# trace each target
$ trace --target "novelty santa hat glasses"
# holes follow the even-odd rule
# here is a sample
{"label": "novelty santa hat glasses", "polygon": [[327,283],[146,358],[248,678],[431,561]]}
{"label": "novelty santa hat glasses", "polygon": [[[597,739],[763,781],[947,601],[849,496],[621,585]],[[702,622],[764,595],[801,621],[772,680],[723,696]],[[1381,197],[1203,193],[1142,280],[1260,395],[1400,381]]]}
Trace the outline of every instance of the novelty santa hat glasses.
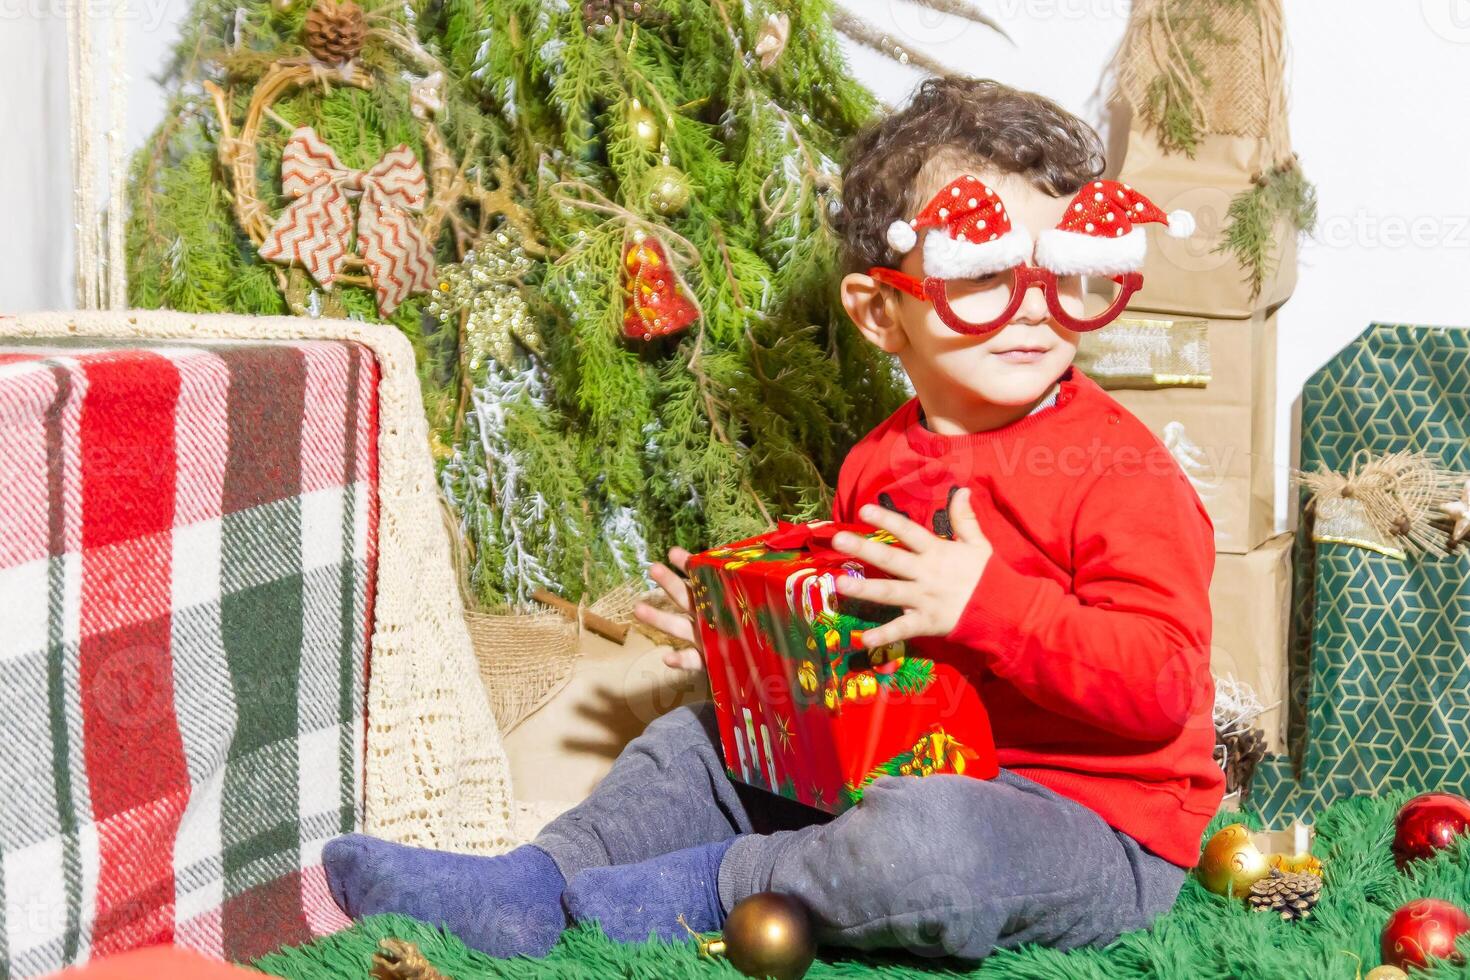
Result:
{"label": "novelty santa hat glasses", "polygon": [[[931,229],[923,244],[923,281],[896,270],[876,267],[868,271],[876,278],[934,304],[943,322],[960,333],[986,333],[1010,322],[1031,286],[1042,286],[1052,313],[1061,324],[1075,330],[1094,330],[1117,318],[1143,281],[1138,271],[1146,255],[1146,232],[1139,225],[1154,222],[1166,224],[1172,237],[1187,237],[1195,231],[1193,217],[1185,210],[1167,214],[1131,186],[1113,181],[1092,181],[1074,196],[1058,226],[1041,232],[1034,246],[1036,267],[1024,264],[1033,256],[1033,242],[1025,229],[1013,226],[998,195],[974,176],[963,175],[942,188],[913,220],[897,220],[887,228],[886,242],[902,255],[914,249],[920,229]],[[1007,270],[1014,270],[1010,300],[1000,315],[981,324],[964,321],[950,307],[944,280],[982,278]],[[1092,317],[1078,318],[1062,308],[1056,278],[1075,275],[1110,276],[1122,288],[1107,309]]]}

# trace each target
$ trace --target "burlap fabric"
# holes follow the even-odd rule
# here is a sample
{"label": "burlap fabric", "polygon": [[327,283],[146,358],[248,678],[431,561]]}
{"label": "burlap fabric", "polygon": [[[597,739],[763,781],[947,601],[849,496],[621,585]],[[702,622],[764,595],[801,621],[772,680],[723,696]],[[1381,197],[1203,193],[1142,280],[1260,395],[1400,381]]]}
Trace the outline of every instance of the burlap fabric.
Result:
{"label": "burlap fabric", "polygon": [[[556,612],[516,612],[494,613],[467,608],[466,619],[476,659],[502,735],[510,733],[523,720],[554,697],[569,681],[581,648],[583,626]],[[632,584],[619,587],[585,608],[615,622],[632,623],[632,609],[642,591]]]}
{"label": "burlap fabric", "polygon": [[[1253,137],[1265,141],[1269,161],[1280,164],[1291,155],[1287,114],[1284,27],[1281,0],[1258,0],[1249,4],[1199,3],[1192,0],[1135,0],[1119,55],[1117,76],[1120,94],[1140,119],[1156,78],[1179,87],[1194,105],[1199,133]],[[1200,37],[1195,28],[1202,7],[1207,8],[1216,40]]]}

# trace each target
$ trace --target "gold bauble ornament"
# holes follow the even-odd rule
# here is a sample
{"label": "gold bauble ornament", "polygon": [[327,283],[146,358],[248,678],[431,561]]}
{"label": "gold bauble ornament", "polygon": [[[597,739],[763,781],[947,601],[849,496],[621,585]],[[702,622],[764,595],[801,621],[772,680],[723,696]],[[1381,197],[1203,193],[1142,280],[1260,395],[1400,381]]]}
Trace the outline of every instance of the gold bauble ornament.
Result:
{"label": "gold bauble ornament", "polygon": [[1408,974],[1398,967],[1386,964],[1375,967],[1366,974],[1364,980],[1408,980]]}
{"label": "gold bauble ornament", "polygon": [[798,676],[799,684],[802,690],[808,693],[814,693],[818,686],[818,678],[815,664],[811,661],[803,661],[799,667]]}
{"label": "gold bauble ornament", "polygon": [[628,113],[628,125],[636,144],[645,151],[656,152],[662,143],[662,134],[655,114],[637,99],[632,99]]}
{"label": "gold bauble ornament", "polygon": [[875,677],[870,674],[859,674],[857,681],[858,693],[860,697],[868,697],[876,694],[877,688],[877,682]]}
{"label": "gold bauble ornament", "polygon": [[737,970],[748,977],[778,980],[801,980],[815,959],[816,947],[815,934],[809,913],[800,901],[791,896],[775,892],[760,892],[739,901],[728,915],[721,939],[700,941],[700,953],[707,956],[724,955]]}
{"label": "gold bauble ornament", "polygon": [[1272,868],[1268,858],[1252,841],[1250,832],[1244,824],[1237,823],[1227,826],[1214,835],[1205,845],[1196,872],[1202,884],[1214,893],[1243,899],[1248,895],[1251,885],[1268,874]]}
{"label": "gold bauble ornament", "polygon": [[648,174],[645,197],[650,207],[660,215],[670,215],[682,212],[688,205],[692,193],[687,176],[675,166],[665,163],[651,169]]}

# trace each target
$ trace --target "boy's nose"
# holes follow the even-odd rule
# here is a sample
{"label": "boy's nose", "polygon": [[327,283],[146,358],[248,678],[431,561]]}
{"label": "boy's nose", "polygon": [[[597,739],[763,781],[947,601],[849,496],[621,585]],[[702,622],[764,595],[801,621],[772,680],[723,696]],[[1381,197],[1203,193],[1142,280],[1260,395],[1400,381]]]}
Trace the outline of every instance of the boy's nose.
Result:
{"label": "boy's nose", "polygon": [[1034,286],[1027,290],[1018,309],[1014,320],[1030,323],[1043,323],[1049,318],[1049,311],[1044,291],[1040,286]]}

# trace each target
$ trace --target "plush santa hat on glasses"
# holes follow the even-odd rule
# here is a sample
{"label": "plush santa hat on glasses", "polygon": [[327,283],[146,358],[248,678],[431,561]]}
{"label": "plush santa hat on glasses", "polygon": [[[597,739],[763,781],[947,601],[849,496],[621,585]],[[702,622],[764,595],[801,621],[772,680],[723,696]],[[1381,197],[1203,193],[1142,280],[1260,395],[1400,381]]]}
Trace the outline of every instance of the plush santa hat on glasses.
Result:
{"label": "plush santa hat on glasses", "polygon": [[[896,220],[887,228],[886,242],[902,256],[915,247],[920,229],[932,228],[944,233],[927,235],[923,247],[923,270],[926,277],[953,279],[981,277],[1026,263],[1033,255],[1033,242],[1026,229],[1013,226],[996,192],[971,175],[961,175],[942,189],[913,220]],[[1056,227],[1042,231],[1034,243],[1036,264],[1058,275],[1115,275],[1140,269],[1146,253],[1146,232],[1139,225],[1154,222],[1165,224],[1171,237],[1187,237],[1195,231],[1195,222],[1189,211],[1164,212],[1130,185],[1101,179],[1085,185],[1069,203],[1064,217]]]}

